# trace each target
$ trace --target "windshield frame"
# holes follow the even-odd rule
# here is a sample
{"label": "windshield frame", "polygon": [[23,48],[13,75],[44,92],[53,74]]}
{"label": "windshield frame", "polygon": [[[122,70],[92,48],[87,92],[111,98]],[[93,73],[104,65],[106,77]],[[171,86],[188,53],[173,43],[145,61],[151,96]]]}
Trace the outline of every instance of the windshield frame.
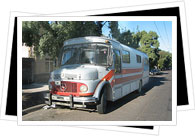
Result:
{"label": "windshield frame", "polygon": [[[82,65],[86,64],[91,65],[103,66],[105,67],[109,66],[109,56],[111,56],[111,47],[110,45],[112,44],[104,43],[80,43],[82,44],[67,45],[62,47],[62,50],[59,57],[60,57],[59,63],[59,67],[60,66],[76,65],[76,64],[78,65]],[[70,49],[76,48],[79,49],[79,57],[81,54],[80,55],[81,51],[81,48],[84,49],[86,47],[91,47],[88,49],[94,49],[93,51],[95,52],[95,56],[94,54],[95,59],[94,63],[81,63],[81,59],[80,57],[78,62],[80,63],[68,64],[62,64],[63,59],[65,50]],[[97,63],[97,57],[98,59],[96,52],[97,54],[97,47],[107,47],[108,51],[107,49],[106,64]],[[94,46],[94,48],[90,48],[92,47]]]}

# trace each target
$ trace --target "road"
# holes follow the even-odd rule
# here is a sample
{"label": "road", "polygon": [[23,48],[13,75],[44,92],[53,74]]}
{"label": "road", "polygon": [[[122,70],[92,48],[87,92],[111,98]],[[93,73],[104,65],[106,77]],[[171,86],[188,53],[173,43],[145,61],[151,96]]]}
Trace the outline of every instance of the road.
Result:
{"label": "road", "polygon": [[[150,79],[149,84],[143,88],[142,94],[138,94],[135,92],[132,93],[115,102],[108,102],[109,109],[107,114],[98,114],[95,110],[91,109],[81,109],[71,110],[66,107],[57,107],[53,109],[46,109],[46,110],[42,108],[35,111],[29,112],[24,112],[23,118],[22,116],[23,121],[168,121],[172,120],[172,71],[163,71],[163,73],[159,75],[151,76]],[[29,104],[33,106],[40,104],[40,101],[35,104]],[[24,88],[23,92],[27,91]],[[45,90],[41,91],[45,93]],[[23,107],[25,108],[25,103]],[[34,92],[31,93],[36,93],[36,91]]]}

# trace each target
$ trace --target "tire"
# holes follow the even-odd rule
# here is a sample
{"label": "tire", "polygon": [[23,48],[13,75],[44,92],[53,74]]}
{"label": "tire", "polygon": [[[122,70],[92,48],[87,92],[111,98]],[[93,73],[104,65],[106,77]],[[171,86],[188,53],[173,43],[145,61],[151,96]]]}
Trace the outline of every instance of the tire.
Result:
{"label": "tire", "polygon": [[100,98],[99,104],[97,106],[97,112],[100,114],[105,114],[107,110],[107,103],[106,94],[106,90],[105,89],[101,90],[103,91]]}
{"label": "tire", "polygon": [[140,94],[142,91],[142,81],[140,79],[139,84],[138,93]]}

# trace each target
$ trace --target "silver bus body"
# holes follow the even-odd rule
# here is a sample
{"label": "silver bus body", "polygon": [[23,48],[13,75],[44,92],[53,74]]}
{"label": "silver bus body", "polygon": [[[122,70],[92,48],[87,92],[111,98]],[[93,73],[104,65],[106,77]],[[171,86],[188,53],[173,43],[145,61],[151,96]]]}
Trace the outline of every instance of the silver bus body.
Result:
{"label": "silver bus body", "polygon": [[142,52],[122,44],[115,40],[104,37],[88,36],[90,37],[84,37],[76,38],[65,41],[62,50],[60,57],[61,67],[51,73],[49,81],[49,86],[50,94],[47,95],[46,99],[48,104],[55,104],[68,105],[72,108],[76,105],[80,105],[84,107],[89,104],[93,104],[97,105],[97,109],[99,113],[105,113],[106,109],[106,101],[115,101],[136,90],[141,93],[141,87],[148,83],[149,79],[149,65],[148,56]]}

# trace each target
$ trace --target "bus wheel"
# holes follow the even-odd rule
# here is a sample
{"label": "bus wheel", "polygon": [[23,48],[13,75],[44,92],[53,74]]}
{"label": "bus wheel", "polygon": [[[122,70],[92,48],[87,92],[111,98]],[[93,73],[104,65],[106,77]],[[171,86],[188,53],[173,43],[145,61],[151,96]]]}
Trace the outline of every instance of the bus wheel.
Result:
{"label": "bus wheel", "polygon": [[100,114],[105,114],[106,113],[107,103],[106,96],[106,92],[105,88],[101,91],[103,91],[100,98],[99,104],[97,106],[97,112]]}
{"label": "bus wheel", "polygon": [[140,94],[142,91],[142,81],[140,79],[139,84],[138,93]]}

